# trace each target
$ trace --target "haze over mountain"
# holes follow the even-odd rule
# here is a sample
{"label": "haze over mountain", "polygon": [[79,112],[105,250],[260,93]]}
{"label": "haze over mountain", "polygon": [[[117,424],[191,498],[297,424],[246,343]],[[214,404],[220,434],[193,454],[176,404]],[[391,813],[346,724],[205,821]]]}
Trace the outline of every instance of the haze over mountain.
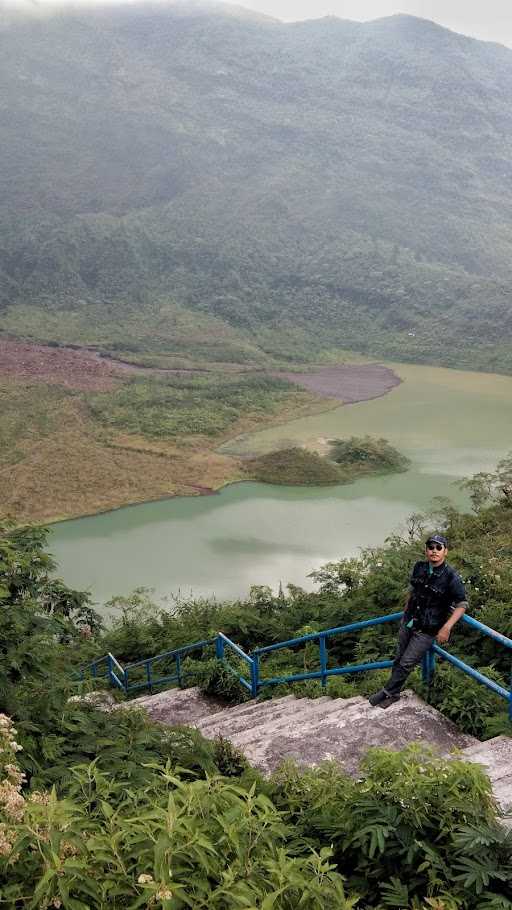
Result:
{"label": "haze over mountain", "polygon": [[425,20],[400,15],[364,24],[332,18],[288,24],[225,6],[129,5],[28,16],[4,12],[0,32],[0,78],[2,86],[2,162],[0,170],[0,330],[45,340],[88,343],[124,351],[177,352],[210,359],[306,358],[336,347],[442,363],[508,370],[512,367],[510,295],[512,287],[512,50],[461,36]]}

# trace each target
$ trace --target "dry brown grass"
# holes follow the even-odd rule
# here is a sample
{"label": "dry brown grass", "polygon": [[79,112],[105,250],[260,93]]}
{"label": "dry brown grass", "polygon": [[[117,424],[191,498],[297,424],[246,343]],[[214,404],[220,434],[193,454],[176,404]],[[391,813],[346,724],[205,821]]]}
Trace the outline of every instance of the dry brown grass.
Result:
{"label": "dry brown grass", "polygon": [[215,451],[218,446],[239,434],[337,406],[339,402],[327,401],[302,390],[293,391],[277,414],[252,413],[236,422],[224,436],[215,438],[198,436],[172,440],[151,440],[138,435],[108,432],[91,418],[83,401],[69,390],[61,393],[56,387],[12,378],[3,381],[0,390],[11,407],[0,459],[0,517],[11,517],[18,522],[47,522],[110,510],[124,505],[179,495],[194,495],[217,490],[226,484],[246,477],[238,459]]}
{"label": "dry brown grass", "polygon": [[84,515],[112,509],[123,505],[181,494],[197,494],[202,486],[214,489],[241,476],[236,459],[206,451],[174,448],[168,452],[144,450],[138,445],[126,445],[127,439],[113,442],[101,437],[94,423],[86,416],[78,400],[70,400],[63,406],[60,426],[50,435],[40,438],[36,445],[32,440],[20,443],[19,450],[22,456],[17,462],[0,468],[0,491],[1,513],[19,522],[30,521],[42,522]]}

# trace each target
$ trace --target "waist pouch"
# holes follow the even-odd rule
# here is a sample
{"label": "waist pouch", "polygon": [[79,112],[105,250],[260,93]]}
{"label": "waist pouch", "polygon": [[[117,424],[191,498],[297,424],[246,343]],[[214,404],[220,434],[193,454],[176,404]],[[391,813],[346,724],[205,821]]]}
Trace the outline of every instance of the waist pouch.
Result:
{"label": "waist pouch", "polygon": [[404,615],[404,623],[405,627],[414,631],[422,632],[430,635],[435,636],[445,622],[438,623],[435,625],[428,625],[421,621],[419,617],[410,616]]}

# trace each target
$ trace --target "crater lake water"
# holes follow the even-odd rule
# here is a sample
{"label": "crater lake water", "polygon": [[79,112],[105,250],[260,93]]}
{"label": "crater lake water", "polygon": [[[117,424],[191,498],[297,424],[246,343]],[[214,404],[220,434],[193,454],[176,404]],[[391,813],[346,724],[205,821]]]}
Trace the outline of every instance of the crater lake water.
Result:
{"label": "crater lake water", "polygon": [[404,381],[382,398],[345,406],[233,440],[223,450],[236,452],[267,451],[284,442],[296,444],[365,434],[386,438],[412,461],[407,473],[362,479],[350,485],[330,487],[280,487],[249,482],[230,485],[216,495],[178,498],[127,507],[114,512],[53,524],[49,544],[66,584],[91,591],[100,608],[115,594],[127,594],[137,587],[151,588],[157,601],[175,594],[224,598],[244,597],[252,584],[269,585],[274,589],[289,582],[312,589],[309,573],[327,561],[357,554],[362,547],[381,544],[391,532],[404,530],[408,515],[427,510],[435,497],[449,497],[460,506],[467,502],[455,481],[481,470],[493,470],[498,460],[512,450],[512,377],[402,364],[389,364]]}

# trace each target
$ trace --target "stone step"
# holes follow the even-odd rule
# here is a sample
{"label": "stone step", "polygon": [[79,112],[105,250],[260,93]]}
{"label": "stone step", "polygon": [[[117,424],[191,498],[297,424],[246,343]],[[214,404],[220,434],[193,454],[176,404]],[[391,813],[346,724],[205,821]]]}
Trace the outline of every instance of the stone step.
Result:
{"label": "stone step", "polygon": [[233,743],[241,747],[249,761],[266,773],[273,771],[285,759],[291,758],[303,765],[315,765],[324,760],[334,759],[340,762],[349,773],[356,774],[361,761],[370,746],[400,749],[412,742],[420,741],[429,745],[436,745],[442,754],[449,754],[452,749],[460,749],[475,742],[473,738],[460,733],[453,724],[433,709],[423,703],[411,692],[407,692],[397,704],[386,710],[371,707],[364,698],[344,708],[339,702],[335,709],[318,718],[306,714],[300,725],[295,723],[286,729],[282,724],[270,737],[259,736],[243,743],[242,737],[232,737]]}
{"label": "stone step", "polygon": [[258,706],[253,712],[240,715],[232,719],[228,716],[223,718],[218,718],[217,722],[205,724],[199,722],[198,727],[205,737],[212,738],[220,734],[230,739],[246,731],[259,730],[261,726],[266,726],[271,722],[278,723],[284,717],[290,719],[296,716],[299,720],[307,708],[302,699],[295,699],[291,702],[273,708],[271,702],[266,702]]}
{"label": "stone step", "polygon": [[321,702],[318,706],[319,711],[332,704],[332,699],[327,697],[324,699],[311,700],[307,699],[298,699],[286,700],[286,702],[274,703],[270,700],[254,705],[253,711],[239,712],[232,718],[229,712],[224,716],[213,716],[198,723],[198,727],[205,737],[211,738],[219,734],[228,738],[242,733],[249,730],[256,731],[263,725],[267,725],[271,722],[276,724],[283,718],[290,719],[296,715],[300,720],[305,711],[309,710],[309,702]]}
{"label": "stone step", "polygon": [[321,699],[299,699],[292,714],[287,712],[286,707],[276,714],[269,711],[260,717],[260,723],[231,733],[229,737],[234,744],[243,749],[252,742],[271,741],[273,737],[287,731],[296,730],[300,731],[308,729],[314,730],[325,716],[344,709],[340,707],[341,699],[329,699],[327,703],[320,703]]}
{"label": "stone step", "polygon": [[459,758],[482,764],[491,780],[495,799],[503,811],[512,813],[512,738],[501,735],[484,743],[462,733],[435,709],[423,702],[412,691],[406,691],[398,702],[386,710],[371,707],[367,700],[359,696],[348,699],[335,699],[325,696],[315,699],[297,699],[293,694],[274,700],[249,702],[229,708],[216,700],[202,695],[198,688],[173,689],[151,696],[145,695],[123,705],[144,708],[153,719],[169,725],[186,725],[196,727],[209,739],[221,734],[243,751],[249,761],[264,773],[272,772],[286,759],[293,759],[301,765],[314,766],[327,759],[337,760],[349,774],[358,775],[361,761],[370,747],[375,746],[398,750],[413,742],[422,742],[432,746],[447,757],[457,749]]}
{"label": "stone step", "polygon": [[253,701],[230,707],[226,707],[222,714],[222,718],[218,715],[212,715],[201,720],[201,730],[206,737],[206,731],[223,722],[229,723],[232,720],[235,725],[238,719],[242,720],[247,717],[257,716],[260,711],[270,704],[275,705],[275,709],[278,710],[280,705],[296,703],[297,701],[294,695],[290,695],[278,699],[261,702],[262,701]]}
{"label": "stone step", "polygon": [[495,797],[501,808],[506,812],[512,812],[512,738],[502,735],[486,741],[477,743],[461,751],[461,758],[469,760],[482,765],[492,784]]}
{"label": "stone step", "polygon": [[512,816],[512,772],[507,775],[496,780],[491,779],[494,797],[500,808],[507,815]]}
{"label": "stone step", "polygon": [[121,708],[143,708],[152,719],[170,726],[181,725],[196,726],[200,719],[222,713],[226,710],[225,705],[215,699],[203,695],[197,687],[186,689],[169,689],[153,695],[148,695],[122,703]]}
{"label": "stone step", "polygon": [[472,760],[478,760],[479,755],[494,760],[497,762],[509,763],[512,771],[512,737],[501,735],[482,742],[479,741],[463,750],[465,755]]}

